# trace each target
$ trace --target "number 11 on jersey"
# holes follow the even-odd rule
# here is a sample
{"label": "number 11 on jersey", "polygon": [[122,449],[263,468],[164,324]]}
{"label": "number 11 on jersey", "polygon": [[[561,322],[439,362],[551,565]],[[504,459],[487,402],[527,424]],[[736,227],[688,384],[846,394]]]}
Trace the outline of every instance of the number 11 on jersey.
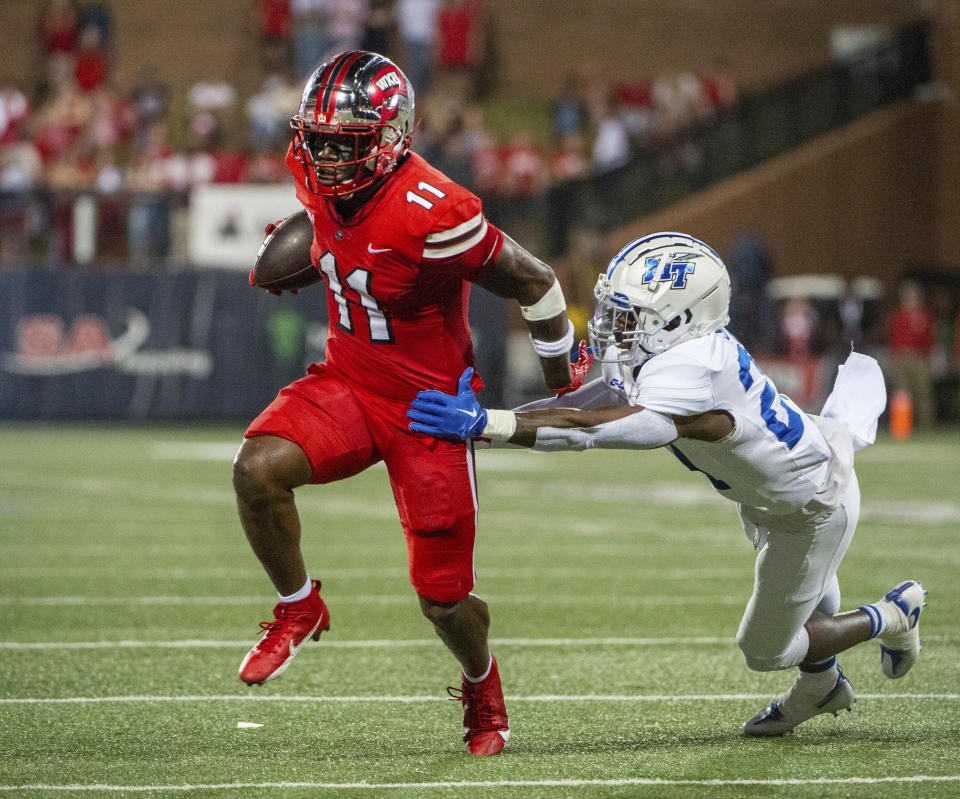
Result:
{"label": "number 11 on jersey", "polygon": [[356,330],[351,314],[351,307],[356,308],[356,303],[351,303],[346,296],[343,282],[359,296],[361,307],[366,316],[371,342],[376,343],[392,343],[394,339],[390,321],[371,293],[372,273],[368,270],[358,267],[351,270],[341,283],[336,267],[336,259],[332,253],[327,252],[319,260],[320,269],[327,277],[329,289],[333,292],[338,310],[337,328],[355,336]]}

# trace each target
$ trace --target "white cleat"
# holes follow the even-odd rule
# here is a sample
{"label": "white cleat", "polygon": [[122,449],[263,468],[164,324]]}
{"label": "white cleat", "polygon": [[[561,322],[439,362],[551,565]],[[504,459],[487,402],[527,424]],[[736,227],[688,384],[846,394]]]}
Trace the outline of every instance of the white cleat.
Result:
{"label": "white cleat", "polygon": [[803,722],[819,714],[831,713],[836,717],[842,709],[850,711],[856,699],[853,687],[838,666],[838,678],[833,688],[824,696],[817,700],[807,696],[798,689],[799,676],[792,687],[778,700],[776,700],[749,720],[743,726],[743,730],[746,735],[757,737],[768,737],[784,735]]}
{"label": "white cleat", "polygon": [[878,637],[881,648],[881,665],[884,675],[889,678],[896,679],[903,677],[915,663],[921,649],[918,624],[920,615],[926,604],[925,599],[927,592],[919,581],[906,581],[891,589],[876,605],[892,605],[896,610],[894,614],[897,622],[884,628]]}

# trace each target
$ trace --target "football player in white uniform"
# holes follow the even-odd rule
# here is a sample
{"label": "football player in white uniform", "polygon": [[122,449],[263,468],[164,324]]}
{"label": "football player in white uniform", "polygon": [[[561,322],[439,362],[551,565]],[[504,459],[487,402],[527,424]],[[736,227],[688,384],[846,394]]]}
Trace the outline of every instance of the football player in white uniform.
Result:
{"label": "football player in white uniform", "polygon": [[659,233],[631,241],[610,263],[595,287],[596,311],[588,327],[591,344],[602,364],[602,377],[569,394],[531,403],[514,411],[482,409],[476,401],[466,369],[456,396],[422,390],[408,412],[411,430],[436,437],[481,437],[547,451],[599,448],[644,449],[667,447],[690,469],[702,472],[721,495],[737,503],[744,529],[757,550],[754,587],[736,635],[748,668],[761,671],[798,668],[792,687],[743,724],[744,733],[753,736],[780,736],[813,716],[852,708],[855,691],[835,660],[838,653],[875,637],[880,643],[881,667],[886,677],[901,678],[915,662],[920,649],[918,622],[927,594],[918,580],[903,581],[876,602],[841,614],[837,570],[854,534],[860,510],[860,492],[853,467],[854,451],[873,442],[886,399],[883,378],[876,360],[854,352],[848,358],[820,415],[808,415],[778,391],[742,345],[726,329],[731,285],[722,259],[702,241],[679,233]]}

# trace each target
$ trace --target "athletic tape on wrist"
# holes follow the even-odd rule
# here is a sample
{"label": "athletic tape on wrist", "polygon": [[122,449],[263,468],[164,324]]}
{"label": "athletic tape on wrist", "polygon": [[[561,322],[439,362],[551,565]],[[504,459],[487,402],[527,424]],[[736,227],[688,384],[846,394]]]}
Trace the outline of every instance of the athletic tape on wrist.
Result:
{"label": "athletic tape on wrist", "polygon": [[495,410],[487,409],[487,423],[480,436],[496,441],[507,441],[515,434],[517,423],[515,412],[504,410]]}
{"label": "athletic tape on wrist", "polygon": [[555,279],[551,287],[540,299],[530,306],[521,306],[522,316],[528,321],[539,321],[552,318],[566,311],[565,299],[559,281]]}
{"label": "athletic tape on wrist", "polygon": [[549,358],[569,354],[574,344],[574,327],[572,322],[568,320],[568,329],[566,335],[562,338],[555,341],[545,341],[537,339],[530,335],[530,339],[534,350],[540,357]]}

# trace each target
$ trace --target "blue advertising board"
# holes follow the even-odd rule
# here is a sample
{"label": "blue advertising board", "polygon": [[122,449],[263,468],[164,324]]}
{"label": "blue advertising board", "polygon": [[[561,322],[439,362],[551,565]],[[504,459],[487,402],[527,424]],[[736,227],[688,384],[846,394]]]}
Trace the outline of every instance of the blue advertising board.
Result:
{"label": "blue advertising board", "polygon": [[[249,286],[243,274],[205,270],[161,274],[121,273],[92,270],[0,271],[0,419],[192,419],[251,418],[272,400],[279,388],[304,374],[306,364],[322,359],[327,327],[326,305],[322,284],[280,298]],[[490,386],[487,398],[495,401],[502,378],[506,310],[504,302],[476,288],[471,305],[471,322],[485,332],[477,352],[478,367]]]}

